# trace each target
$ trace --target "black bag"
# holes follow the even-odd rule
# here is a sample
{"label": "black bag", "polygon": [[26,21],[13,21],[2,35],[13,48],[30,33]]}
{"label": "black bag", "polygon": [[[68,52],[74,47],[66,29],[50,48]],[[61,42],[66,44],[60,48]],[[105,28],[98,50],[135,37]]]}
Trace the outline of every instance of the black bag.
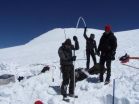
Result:
{"label": "black bag", "polygon": [[50,67],[49,66],[45,66],[41,71],[41,73],[46,73],[44,72],[49,71]]}
{"label": "black bag", "polygon": [[75,81],[78,82],[76,81],[81,81],[87,78],[88,76],[81,70],[84,70],[84,68],[78,68],[76,69],[75,70]]}
{"label": "black bag", "polygon": [[[98,63],[95,65],[91,68],[90,68],[88,72],[90,72],[88,73],[92,75],[95,74],[100,74],[100,64]],[[104,68],[103,72],[104,71],[103,73],[106,73],[104,72],[108,69]]]}

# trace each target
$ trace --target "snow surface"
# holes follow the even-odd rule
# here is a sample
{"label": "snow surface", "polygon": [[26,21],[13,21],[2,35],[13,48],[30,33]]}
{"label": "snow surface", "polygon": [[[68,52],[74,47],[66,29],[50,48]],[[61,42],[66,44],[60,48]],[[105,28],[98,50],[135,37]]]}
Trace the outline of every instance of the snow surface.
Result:
{"label": "snow surface", "polygon": [[[33,104],[38,98],[45,103],[43,104],[68,104],[62,101],[62,97],[59,92],[62,79],[59,68],[60,67],[59,63],[58,50],[62,43],[65,39],[64,29],[57,28],[39,36],[28,43],[24,45],[4,49],[0,49],[0,75],[5,74],[14,74],[18,79],[18,76],[30,76],[34,75],[35,76],[24,80],[20,82],[16,81],[15,83],[11,83],[7,85],[0,86],[0,104]],[[116,60],[112,64],[112,70],[111,83],[105,86],[104,83],[97,83],[98,75],[93,75],[86,79],[76,84],[76,89],[75,93],[78,95],[78,99],[75,99],[75,104],[112,104],[113,84],[112,82],[114,78],[116,81],[115,100],[115,104],[139,104],[139,69],[134,68],[122,65],[119,61],[118,58],[126,53],[132,56],[139,56],[139,46],[138,42],[139,36],[139,29],[135,30],[119,32],[115,33],[118,41],[118,47],[116,55]],[[67,35],[66,38],[72,38],[75,34],[78,38],[80,46],[80,50],[76,51],[77,59],[75,63],[75,68],[81,67],[85,67],[86,63],[85,56],[85,40],[83,37],[83,29],[76,30],[75,28],[66,28],[65,31]],[[92,29],[88,29],[87,34],[94,33],[96,38],[97,45],[101,36],[104,31],[100,30]],[[37,75],[43,69],[44,65],[48,65],[51,67],[50,70],[43,74]],[[135,67],[139,67],[139,60],[131,60],[128,64]],[[74,104],[74,99],[71,98],[70,104]],[[99,57],[97,57],[97,61],[99,61]],[[93,66],[92,61],[90,67]],[[51,80],[54,78],[54,81]]]}

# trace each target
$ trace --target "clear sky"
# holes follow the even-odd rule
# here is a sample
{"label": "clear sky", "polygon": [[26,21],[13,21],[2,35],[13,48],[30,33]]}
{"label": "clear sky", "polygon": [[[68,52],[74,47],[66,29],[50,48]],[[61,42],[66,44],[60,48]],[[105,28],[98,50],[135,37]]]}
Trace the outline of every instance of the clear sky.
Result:
{"label": "clear sky", "polygon": [[[104,28],[105,24],[111,24],[112,28],[114,32],[118,31],[122,31],[134,29],[139,29],[139,0],[0,0],[0,48],[8,47],[18,45],[24,44],[34,38],[52,29],[57,28],[66,28],[75,27],[78,19],[81,15],[84,18],[89,28],[102,29]],[[82,23],[79,27],[83,27]]]}

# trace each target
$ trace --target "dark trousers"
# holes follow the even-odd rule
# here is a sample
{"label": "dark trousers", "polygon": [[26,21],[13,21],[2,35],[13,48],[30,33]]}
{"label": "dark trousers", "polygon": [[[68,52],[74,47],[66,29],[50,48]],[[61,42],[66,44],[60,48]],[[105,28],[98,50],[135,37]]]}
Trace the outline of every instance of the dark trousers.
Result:
{"label": "dark trousers", "polygon": [[100,72],[100,77],[99,77],[101,82],[102,80],[103,82],[103,76],[104,72],[103,74],[104,70],[103,72],[105,66],[105,62],[106,64],[107,72],[106,81],[109,81],[110,80],[111,72],[111,59],[109,59],[105,56],[101,56],[100,59],[100,69],[101,67]]}
{"label": "dark trousers", "polygon": [[86,58],[87,56],[86,68],[89,69],[90,63],[90,55],[92,58],[95,66],[96,62],[96,57],[94,51],[95,50],[86,50]]}
{"label": "dark trousers", "polygon": [[61,66],[61,70],[63,75],[63,81],[61,87],[61,93],[65,98],[67,95],[67,88],[69,84],[69,94],[74,94],[74,69],[73,65],[69,65],[67,66]]}

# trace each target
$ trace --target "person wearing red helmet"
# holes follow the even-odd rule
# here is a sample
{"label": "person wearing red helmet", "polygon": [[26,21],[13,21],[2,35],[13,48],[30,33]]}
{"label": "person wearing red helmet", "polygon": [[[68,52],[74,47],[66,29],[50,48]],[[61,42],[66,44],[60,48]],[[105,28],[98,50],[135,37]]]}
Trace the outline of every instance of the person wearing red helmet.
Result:
{"label": "person wearing red helmet", "polygon": [[[103,74],[104,74],[103,72],[105,65],[106,62],[107,73],[106,80],[105,79],[105,84],[106,84],[110,82],[111,70],[111,61],[114,60],[115,60],[115,56],[117,45],[117,39],[114,34],[111,30],[111,26],[110,25],[106,25],[105,27],[105,31],[102,36],[100,40],[97,53],[99,54],[97,55],[100,55],[100,63],[99,61],[100,65],[100,69],[101,67],[100,73],[100,77],[99,75],[100,82],[103,82]],[[100,53],[100,51],[101,52],[101,56]]]}
{"label": "person wearing red helmet", "polygon": [[105,28],[105,33],[107,33],[107,34],[111,32],[111,26],[110,25],[106,25]]}

